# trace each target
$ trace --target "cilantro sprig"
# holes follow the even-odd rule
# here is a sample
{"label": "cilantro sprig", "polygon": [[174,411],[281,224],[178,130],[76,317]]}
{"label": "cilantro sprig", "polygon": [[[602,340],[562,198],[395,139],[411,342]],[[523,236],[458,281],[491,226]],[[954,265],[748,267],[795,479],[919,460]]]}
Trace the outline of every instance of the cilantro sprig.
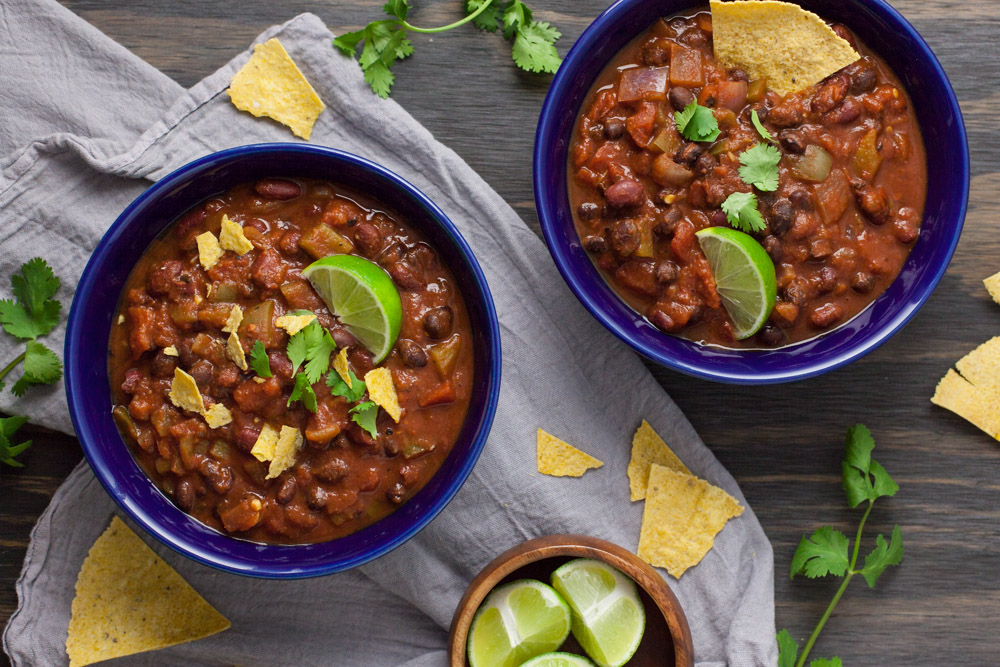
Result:
{"label": "cilantro sprig", "polygon": [[710,109],[699,105],[696,101],[692,101],[684,110],[675,112],[674,116],[676,125],[680,134],[690,141],[703,142],[713,142],[720,136],[721,132],[715,117]]}
{"label": "cilantro sprig", "polygon": [[23,416],[13,416],[5,418],[0,418],[0,462],[15,467],[23,467],[24,464],[14,458],[29,448],[32,444],[31,440],[25,441],[15,445],[11,441],[16,431],[28,421],[28,418]]}
{"label": "cilantro sprig", "polygon": [[331,394],[345,398],[348,402],[354,402],[359,400],[367,390],[366,383],[357,377],[352,370],[348,369],[348,374],[351,380],[350,388],[344,381],[336,371],[330,372],[327,376],[326,382],[331,392]]}
{"label": "cilantro sprig", "polygon": [[[863,530],[876,500],[880,498],[894,496],[899,488],[883,466],[870,458],[876,444],[869,430],[861,423],[847,430],[846,451],[842,466],[842,484],[851,509],[866,503],[865,510],[858,527],[852,549],[848,536],[830,526],[823,526],[807,537],[803,536],[792,558],[790,576],[804,575],[810,578],[829,576],[843,577],[843,581],[800,653],[798,644],[786,629],[778,633],[779,667],[803,667],[819,635],[854,576],[862,575],[870,587],[874,587],[878,579],[887,568],[899,564],[903,557],[903,543],[899,526],[895,525],[889,539],[880,534],[876,538],[876,547],[866,556],[863,567],[857,567]],[[842,667],[840,658],[827,659],[815,659],[809,663],[810,667]]]}
{"label": "cilantro sprig", "polygon": [[0,390],[4,388],[6,376],[23,363],[23,374],[11,388],[11,393],[21,397],[30,386],[56,383],[62,376],[62,363],[55,353],[36,339],[52,331],[59,323],[61,303],[53,298],[60,285],[60,281],[42,258],[34,258],[22,265],[20,272],[11,277],[12,290],[15,298],[0,300],[0,324],[7,333],[25,342],[25,348],[22,353],[0,370]]}
{"label": "cilantro sprig", "polygon": [[273,376],[270,366],[270,361],[263,343],[258,339],[251,350],[249,364],[251,368],[259,377],[268,378]]}
{"label": "cilantro sprig", "polygon": [[756,110],[751,110],[751,121],[757,131],[763,139],[770,142],[774,141],[773,137],[767,129],[763,125]]}
{"label": "cilantro sprig", "polygon": [[378,406],[372,401],[366,401],[351,408],[349,412],[353,421],[369,434],[373,438],[378,438],[378,433],[376,423],[378,411]]}
{"label": "cilantro sprig", "polygon": [[[329,368],[331,355],[336,349],[336,345],[329,331],[314,319],[305,328],[290,337],[285,351],[293,365],[293,373],[295,384],[287,404],[300,400],[309,411],[316,413],[317,401],[312,385],[320,381]],[[252,359],[254,350],[250,352]],[[295,314],[301,314],[297,310]]]}
{"label": "cilantro sprig", "polygon": [[489,32],[501,31],[505,38],[512,41],[512,57],[519,68],[536,73],[554,73],[562,62],[553,44],[561,37],[561,33],[548,23],[534,20],[530,8],[521,0],[466,0],[465,7],[468,14],[462,19],[447,25],[433,28],[420,28],[409,23],[407,19],[410,6],[408,0],[389,0],[382,9],[391,18],[371,22],[360,30],[341,35],[334,39],[334,46],[348,56],[354,57],[359,46],[363,46],[358,60],[366,80],[376,94],[383,98],[388,97],[396,77],[391,71],[396,62],[411,56],[415,48],[406,35],[410,32],[428,34],[440,33],[471,22],[481,30]]}
{"label": "cilantro sprig", "polygon": [[731,225],[747,233],[764,230],[766,226],[764,219],[758,208],[756,195],[752,193],[734,192],[722,203],[721,207]]}
{"label": "cilantro sprig", "polygon": [[741,166],[739,170],[740,177],[745,183],[765,192],[772,192],[777,190],[779,177],[778,166],[782,155],[775,147],[768,144],[758,143],[753,147],[741,153],[739,159]]}

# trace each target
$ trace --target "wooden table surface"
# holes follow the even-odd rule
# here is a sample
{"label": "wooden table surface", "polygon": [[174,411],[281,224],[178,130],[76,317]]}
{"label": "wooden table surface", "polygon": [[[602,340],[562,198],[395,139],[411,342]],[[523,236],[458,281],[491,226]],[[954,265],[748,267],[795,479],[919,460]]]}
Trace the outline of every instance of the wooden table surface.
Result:
{"label": "wooden table surface", "polygon": [[[788,580],[789,561],[801,534],[828,522],[851,534],[859,515],[845,508],[839,472],[844,430],[856,421],[869,425],[877,441],[876,457],[902,486],[896,498],[878,503],[870,521],[869,539],[899,523],[907,551],[903,565],[884,574],[875,591],[855,580],[821,638],[814,656],[839,655],[847,665],[993,665],[1000,650],[1000,577],[996,576],[1000,558],[1000,447],[972,426],[928,402],[937,381],[955,360],[1000,331],[1000,307],[989,301],[980,281],[1000,267],[1000,144],[991,113],[1000,98],[1000,54],[995,49],[1000,22],[995,0],[894,0],[894,4],[927,39],[943,63],[961,100],[972,151],[972,195],[964,234],[948,273],[924,309],[901,333],[867,358],[820,378],[790,385],[752,388],[700,382],[656,367],[651,369],[725,466],[735,475],[774,546],[776,622],[801,640],[807,636],[836,589],[837,581]],[[537,117],[549,80],[514,68],[508,44],[496,36],[481,35],[470,26],[432,37],[414,36],[415,56],[397,66],[393,97],[441,141],[458,152],[538,231],[532,193],[530,156]],[[239,3],[186,0],[61,0],[65,5],[183,85],[190,86],[226,63],[265,28],[308,10],[318,15],[337,33],[380,17],[382,0],[245,0]],[[76,439],[31,428],[35,443],[22,470],[0,470],[0,625],[17,606],[13,590],[33,524],[60,483],[81,457]],[[531,0],[537,17],[562,29],[561,54],[606,4],[608,0]],[[458,0],[419,0],[411,19],[418,25],[442,25],[461,17]]]}

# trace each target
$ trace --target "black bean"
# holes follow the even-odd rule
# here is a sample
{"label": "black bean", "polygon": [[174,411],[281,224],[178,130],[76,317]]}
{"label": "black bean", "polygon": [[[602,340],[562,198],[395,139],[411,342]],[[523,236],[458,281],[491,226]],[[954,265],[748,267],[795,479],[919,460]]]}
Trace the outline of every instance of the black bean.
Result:
{"label": "black bean", "polygon": [[394,504],[401,504],[405,498],[405,488],[403,484],[397,482],[387,491],[386,496],[388,500]]}
{"label": "black bean", "polygon": [[430,311],[424,316],[423,325],[425,332],[433,339],[442,339],[448,336],[452,332],[454,315],[452,309],[448,306],[441,306]]}
{"label": "black bean", "polygon": [[695,101],[694,94],[688,88],[681,86],[673,86],[670,90],[668,95],[671,106],[676,110],[680,111]]}
{"label": "black bean", "polygon": [[604,136],[610,140],[615,140],[623,136],[626,130],[625,124],[621,119],[615,118],[611,118],[604,122]]}
{"label": "black bean", "polygon": [[783,289],[783,299],[788,302],[800,307],[804,306],[808,298],[808,294],[804,282],[801,278],[796,278]]}
{"label": "black bean", "polygon": [[765,237],[763,241],[763,246],[767,252],[772,261],[775,265],[779,264],[783,255],[783,250],[781,242],[776,236],[772,234]]}
{"label": "black bean", "polygon": [[850,282],[853,290],[862,294],[867,294],[874,288],[875,282],[875,277],[870,273],[863,271],[859,271],[853,275]]}
{"label": "black bean", "polygon": [[674,161],[682,165],[689,167],[693,166],[699,157],[701,156],[705,149],[703,145],[693,142],[688,142],[678,150],[674,157]]}
{"label": "black bean", "polygon": [[313,484],[306,488],[306,501],[308,506],[314,510],[320,510],[326,507],[329,499],[327,491],[319,485]]}
{"label": "black bean", "polygon": [[831,267],[825,266],[820,269],[816,276],[816,283],[817,291],[821,294],[826,294],[831,292],[835,289],[837,282],[837,272]]}
{"label": "black bean", "polygon": [[589,252],[597,254],[602,253],[608,250],[608,243],[606,239],[603,235],[596,234],[586,236],[583,241],[584,248]]}
{"label": "black bean", "polygon": [[794,219],[794,208],[789,200],[785,198],[778,198],[771,206],[768,212],[767,221],[772,234],[781,235],[788,231]]}
{"label": "black bean", "polygon": [[866,67],[855,74],[852,78],[850,89],[851,94],[858,95],[863,94],[873,89],[877,82],[877,74],[874,69]]}
{"label": "black bean", "polygon": [[406,339],[401,339],[397,342],[396,346],[401,358],[406,365],[414,368],[418,368],[426,366],[428,359],[427,355],[423,348],[412,340]]}
{"label": "black bean", "polygon": [[578,216],[583,220],[590,220],[597,216],[600,210],[599,206],[597,204],[590,202],[583,202],[577,209]]}
{"label": "black bean", "polygon": [[813,202],[811,193],[805,187],[799,187],[788,191],[788,198],[795,207],[797,209],[804,211],[813,211]]}
{"label": "black bean", "polygon": [[789,153],[798,154],[803,154],[807,146],[805,136],[800,132],[792,130],[785,130],[779,134],[779,141],[784,149]]}
{"label": "black bean", "polygon": [[670,207],[660,217],[653,227],[653,232],[658,236],[664,238],[670,238],[674,235],[677,226],[683,218],[683,214],[675,207]]}
{"label": "black bean", "polygon": [[625,218],[616,221],[611,229],[611,235],[610,242],[613,249],[620,257],[625,258],[631,256],[638,248],[640,241],[640,237],[638,227],[635,221],[631,219]]}
{"label": "black bean", "polygon": [[194,505],[195,497],[194,487],[189,479],[183,479],[176,485],[175,494],[175,498],[178,506],[185,511],[190,511]]}
{"label": "black bean", "polygon": [[206,479],[217,493],[222,494],[227,493],[232,486],[233,480],[232,470],[227,466],[223,465],[212,459],[203,459],[199,467],[199,471]]}
{"label": "black bean", "polygon": [[768,321],[761,329],[758,334],[760,341],[765,345],[769,347],[777,347],[781,345],[785,342],[785,335],[780,328]]}
{"label": "black bean", "polygon": [[338,481],[347,476],[350,471],[349,466],[341,457],[334,455],[332,451],[321,455],[318,461],[314,463],[311,469],[312,474],[317,478],[326,482],[333,483]]}
{"label": "black bean", "polygon": [[710,153],[704,152],[696,160],[693,168],[696,173],[703,176],[712,171],[717,166],[717,158]]}
{"label": "black bean", "polygon": [[864,215],[872,224],[880,226],[888,222],[891,216],[888,197],[883,187],[878,186],[863,185],[856,190],[855,194],[857,202]]}
{"label": "black bean", "polygon": [[655,276],[657,281],[663,285],[668,284],[676,280],[679,275],[680,270],[677,264],[672,261],[667,260],[657,263],[655,270]]}
{"label": "black bean", "polygon": [[740,68],[735,68],[730,70],[728,76],[731,81],[749,81],[749,77],[748,73],[744,70]]}

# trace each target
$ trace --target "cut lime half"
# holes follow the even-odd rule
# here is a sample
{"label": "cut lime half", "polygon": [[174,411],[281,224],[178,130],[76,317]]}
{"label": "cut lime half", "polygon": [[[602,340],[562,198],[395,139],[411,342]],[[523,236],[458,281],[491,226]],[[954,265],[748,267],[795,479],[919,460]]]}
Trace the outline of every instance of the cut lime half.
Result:
{"label": "cut lime half", "polygon": [[373,354],[375,364],[380,363],[389,354],[400,332],[402,317],[402,307],[398,290],[389,275],[378,265],[366,259],[352,255],[332,255],[315,261],[303,270],[302,275],[308,280],[330,309],[356,338]]}
{"label": "cut lime half", "polygon": [[764,248],[751,236],[735,229],[722,227],[708,227],[695,233],[700,245],[710,264],[721,300],[734,326],[737,339],[745,339],[756,333],[768,319],[774,307],[776,299],[776,282],[774,265]]}
{"label": "cut lime half", "polygon": [[531,658],[554,651],[565,641],[570,631],[570,609],[565,600],[551,587],[539,581],[524,579],[495,588],[484,600],[472,622],[468,642],[468,655],[470,667],[518,667]]}
{"label": "cut lime half", "polygon": [[577,559],[562,565],[552,575],[552,586],[566,599],[572,611],[572,633],[591,659],[601,667],[620,667],[630,660],[641,642],[645,627],[645,612],[635,583],[616,569],[602,562],[590,559]]}
{"label": "cut lime half", "polygon": [[594,663],[587,659],[581,656],[573,654],[561,652],[554,652],[552,653],[547,653],[532,659],[522,664],[521,667],[594,667]]}

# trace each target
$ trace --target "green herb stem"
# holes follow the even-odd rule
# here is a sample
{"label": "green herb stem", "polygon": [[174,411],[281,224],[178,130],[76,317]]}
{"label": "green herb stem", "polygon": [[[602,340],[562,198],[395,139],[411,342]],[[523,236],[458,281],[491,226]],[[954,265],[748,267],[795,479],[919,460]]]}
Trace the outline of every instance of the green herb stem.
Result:
{"label": "green herb stem", "polygon": [[856,537],[853,551],[849,566],[849,573],[854,575],[856,563],[858,558],[861,541],[862,532],[864,528],[867,519],[873,507],[873,501],[868,501],[868,506],[864,513],[860,522]]}
{"label": "green herb stem", "polygon": [[839,588],[814,629],[796,663],[796,667],[804,667],[810,652],[825,625],[847,588],[854,574],[853,570],[848,572]]}
{"label": "green herb stem", "polygon": [[0,382],[19,364],[25,359],[27,352],[23,352],[0,371]]}
{"label": "green herb stem", "polygon": [[416,27],[404,20],[397,22],[402,26],[411,31],[419,33],[428,34],[443,32],[460,26],[473,20],[489,7],[496,0],[491,0],[482,5],[475,11],[462,19],[442,27],[432,28],[424,28]]}

